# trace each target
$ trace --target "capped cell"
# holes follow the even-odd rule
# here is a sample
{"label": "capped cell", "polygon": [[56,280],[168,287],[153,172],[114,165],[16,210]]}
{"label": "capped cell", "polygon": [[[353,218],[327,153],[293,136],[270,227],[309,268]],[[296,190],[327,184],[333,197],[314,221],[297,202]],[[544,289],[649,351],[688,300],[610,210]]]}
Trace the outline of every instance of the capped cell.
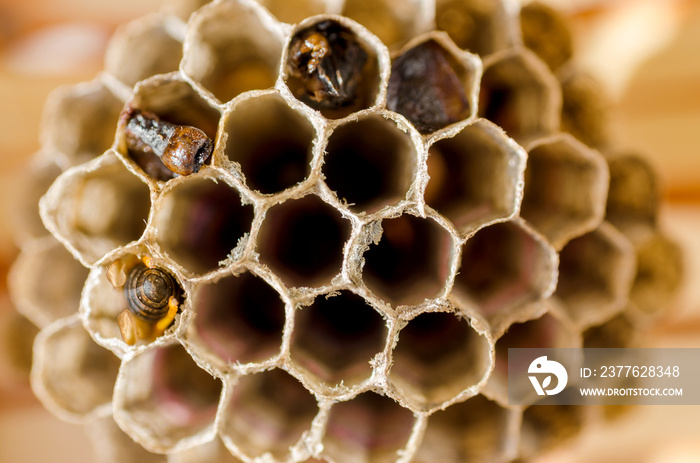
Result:
{"label": "capped cell", "polygon": [[461,51],[443,34],[433,33],[409,44],[393,59],[387,92],[387,108],[404,116],[412,123],[421,134],[428,134],[460,121],[473,117],[476,112],[476,88],[481,70],[481,62],[475,57]]}
{"label": "capped cell", "polygon": [[291,358],[295,365],[303,369],[307,378],[312,380],[322,390],[326,392],[341,385],[350,388],[371,379],[373,369],[370,363],[384,348],[388,331],[384,319],[364,298],[347,290],[342,291],[318,296],[309,307],[298,307],[295,311],[295,321],[290,346]]}
{"label": "capped cell", "polygon": [[492,366],[490,342],[484,334],[476,330],[466,318],[454,313],[424,313],[411,320],[398,334],[399,339],[393,351],[393,364],[389,373],[389,380],[399,395],[415,409],[428,411],[440,408],[447,402],[462,396],[475,394],[481,382],[488,376]]}
{"label": "capped cell", "polygon": [[499,54],[486,62],[479,95],[479,115],[502,127],[508,135],[521,144],[545,135],[552,134],[558,130],[561,110],[561,91],[558,83],[545,64],[526,48],[518,51],[510,50]]}
{"label": "capped cell", "polygon": [[199,276],[218,269],[220,265],[236,249],[241,253],[245,244],[244,238],[250,231],[254,213],[252,205],[245,204],[241,194],[223,179],[215,176],[198,176],[188,178],[163,192],[157,203],[153,216],[153,224],[156,234],[156,242],[164,252],[191,274]]}
{"label": "capped cell", "polygon": [[249,271],[243,271],[235,274],[227,274],[213,281],[208,281],[197,288],[192,298],[193,309],[197,314],[189,329],[188,340],[201,357],[205,357],[223,369],[238,363],[263,362],[279,353],[285,319],[285,304],[279,293],[262,278]]}
{"label": "capped cell", "polygon": [[282,32],[266,11],[255,3],[235,0],[228,0],[220,2],[213,2],[199,10],[188,24],[181,70],[189,77],[200,84],[210,92],[221,102],[227,102],[245,91],[267,89],[274,85],[277,75],[283,43]]}
{"label": "capped cell", "polygon": [[193,446],[197,440],[212,440],[215,434],[214,420],[221,394],[222,383],[198,365],[183,347],[174,341],[169,344],[149,347],[126,359],[120,370],[114,396],[114,417],[120,428],[147,449],[154,452],[173,452],[185,450]]}
{"label": "capped cell", "polygon": [[383,219],[381,223],[382,231],[381,238],[369,247],[363,256],[364,260],[363,280],[369,289],[393,305],[410,305],[419,304],[426,299],[439,297],[444,290],[453,254],[453,240],[447,230],[431,218],[421,218],[405,214],[395,218]]}
{"label": "capped cell", "polygon": [[425,203],[450,220],[461,233],[467,234],[490,222],[511,217],[519,210],[522,193],[522,183],[527,155],[524,150],[504,135],[500,129],[485,119],[480,119],[466,127],[453,137],[440,140],[430,146],[427,163],[429,180],[424,193]]}
{"label": "capped cell", "polygon": [[324,454],[337,463],[370,462],[374,463],[385,462],[396,462],[409,441],[416,420],[412,412],[388,397],[370,391],[361,394],[348,401],[334,404],[330,410],[323,440]]}
{"label": "capped cell", "polygon": [[145,230],[150,208],[150,192],[147,184],[129,171],[112,151],[83,166],[65,171],[54,183],[40,202],[40,213],[45,226],[86,266],[90,266],[110,251],[139,239]]}
{"label": "capped cell", "polygon": [[316,131],[306,117],[292,108],[276,93],[268,93],[239,101],[225,117],[224,131],[227,135],[224,153],[229,160],[239,164],[247,185],[252,189],[264,194],[276,194],[301,182],[309,176]]}
{"label": "capped cell", "polygon": [[351,223],[341,215],[338,211],[315,195],[308,195],[298,199],[288,200],[269,209],[260,229],[257,241],[257,249],[260,254],[260,260],[269,267],[287,286],[307,287],[322,286],[329,283],[340,272],[343,259],[343,247],[350,236]]}
{"label": "capped cell", "polygon": [[233,386],[220,418],[220,436],[229,449],[248,458],[256,458],[268,453],[278,460],[285,460],[293,446],[297,444],[310,429],[315,416],[318,412],[318,406],[314,397],[303,387],[299,381],[281,369],[276,369],[240,377]]}
{"label": "capped cell", "polygon": [[395,122],[385,116],[372,114],[350,121],[336,128],[330,136],[326,150],[322,172],[329,188],[335,192],[338,198],[346,203],[353,212],[363,212],[372,213],[386,206],[394,206],[407,198],[408,192],[415,179],[418,168],[418,155],[416,149],[406,128],[399,128]]}
{"label": "capped cell", "polygon": [[605,205],[609,181],[609,174],[606,163],[600,153],[587,147],[569,135],[562,134],[539,141],[530,148],[525,177],[525,189],[521,211],[521,215],[548,238],[558,251],[571,239],[593,230],[600,224],[605,213]]}

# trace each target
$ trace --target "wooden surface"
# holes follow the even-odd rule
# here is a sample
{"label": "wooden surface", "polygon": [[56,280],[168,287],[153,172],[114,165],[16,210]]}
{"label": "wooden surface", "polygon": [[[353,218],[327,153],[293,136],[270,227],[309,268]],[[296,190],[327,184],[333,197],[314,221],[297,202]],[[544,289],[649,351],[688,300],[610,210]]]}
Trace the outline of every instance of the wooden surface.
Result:
{"label": "wooden surface", "polygon": [[[659,326],[651,342],[660,346],[700,346],[700,174],[700,1],[680,2],[680,16],[675,35],[660,52],[641,65],[627,84],[614,111],[615,138],[617,145],[639,150],[659,171],[666,200],[662,215],[664,228],[684,246],[687,269],[686,282],[670,317]],[[38,135],[41,107],[49,91],[59,85],[91,79],[102,66],[102,58],[108,38],[117,25],[156,8],[157,0],[117,0],[96,2],[87,0],[29,0],[21,1],[0,0],[0,172],[0,196],[11,199],[16,173],[25,167],[28,158],[38,147]],[[675,462],[700,461],[700,447],[695,441],[700,433],[699,407],[642,407],[621,421],[591,430],[573,445],[542,458],[541,462]],[[81,427],[60,422],[45,411],[29,391],[26,378],[9,365],[4,347],[0,347],[0,463],[24,463],[44,461],[80,463],[92,461],[92,453]],[[16,252],[7,225],[6,201],[0,201],[0,342],[5,342],[3,329],[12,315],[5,291],[5,273]],[[585,32],[606,14],[598,4],[593,19],[577,10],[575,19],[585,26],[578,29]],[[56,49],[53,38],[67,36],[76,36],[83,45]],[[576,37],[580,46],[586,46],[586,34]],[[43,54],[51,54],[51,59],[36,59]]]}

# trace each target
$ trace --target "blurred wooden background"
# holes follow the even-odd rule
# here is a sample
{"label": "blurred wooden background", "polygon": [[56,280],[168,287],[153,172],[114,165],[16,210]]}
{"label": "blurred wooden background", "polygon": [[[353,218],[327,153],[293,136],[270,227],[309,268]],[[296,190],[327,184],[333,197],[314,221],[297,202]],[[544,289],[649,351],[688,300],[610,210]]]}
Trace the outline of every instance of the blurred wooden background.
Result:
{"label": "blurred wooden background", "polygon": [[[685,247],[687,278],[670,317],[658,327],[650,343],[660,346],[700,346],[700,132],[700,0],[548,0],[564,8],[573,20],[576,43],[582,62],[607,85],[617,102],[613,115],[615,144],[635,150],[645,156],[658,170],[665,200],[661,216],[665,230]],[[37,150],[42,106],[49,91],[60,85],[89,80],[102,68],[102,59],[108,39],[118,25],[159,8],[160,0],[111,0],[98,2],[87,0],[0,0],[0,195],[4,200],[0,202],[0,463],[24,463],[44,461],[80,463],[93,461],[92,452],[80,426],[60,422],[45,411],[29,391],[26,377],[9,365],[4,345],[11,308],[6,294],[5,281],[7,270],[17,252],[8,228],[7,198],[12,198],[16,173],[25,167],[30,155]],[[542,459],[547,462],[700,462],[700,444],[695,443],[700,432],[700,406],[688,407],[643,407],[620,421],[592,430],[571,446]]]}

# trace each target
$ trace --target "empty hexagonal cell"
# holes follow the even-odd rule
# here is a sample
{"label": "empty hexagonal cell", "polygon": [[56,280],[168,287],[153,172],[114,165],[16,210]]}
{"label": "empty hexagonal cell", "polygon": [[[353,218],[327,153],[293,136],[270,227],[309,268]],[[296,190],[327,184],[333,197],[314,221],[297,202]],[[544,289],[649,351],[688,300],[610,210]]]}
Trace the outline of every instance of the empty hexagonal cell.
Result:
{"label": "empty hexagonal cell", "polygon": [[285,318],[285,305],[279,294],[263,279],[248,271],[235,275],[228,275],[213,282],[208,282],[197,289],[192,301],[193,307],[197,314],[190,328],[191,334],[188,340],[198,348],[204,348],[214,356],[213,363],[222,364],[222,368],[229,364],[265,361],[279,352]]}
{"label": "empty hexagonal cell", "polygon": [[420,4],[409,0],[345,0],[341,14],[354,20],[366,27],[373,33],[386,45],[391,48],[401,44],[405,42],[416,34],[421,18]]}
{"label": "empty hexagonal cell", "polygon": [[162,121],[174,124],[194,127],[202,131],[212,141],[216,140],[217,129],[220,116],[219,110],[204,99],[177,73],[155,76],[138,84],[132,99],[128,104],[121,118],[117,135],[119,141],[117,147],[120,153],[133,161],[150,177],[156,180],[165,181],[174,178],[177,174],[168,169],[154,152],[143,148],[143,143],[129,143],[126,133],[129,121],[137,111],[143,112],[145,117],[154,116]]}
{"label": "empty hexagonal cell", "polygon": [[169,31],[166,15],[151,15],[132,22],[120,28],[111,39],[105,58],[105,70],[125,84],[131,86],[142,80],[157,74],[163,74],[177,70],[182,56],[182,45]]}
{"label": "empty hexagonal cell", "polygon": [[437,462],[456,463],[495,461],[506,461],[511,455],[509,444],[513,437],[510,432],[516,413],[481,395],[478,395],[464,402],[453,405],[446,409],[435,413],[429,417],[423,440],[413,460],[417,463],[432,463]]}
{"label": "empty hexagonal cell", "polygon": [[555,295],[564,302],[566,312],[574,321],[584,326],[599,323],[610,317],[616,312],[622,310],[626,304],[636,270],[634,251],[628,241],[611,225],[604,223],[594,231],[569,242],[560,252],[559,282]]}
{"label": "empty hexagonal cell", "polygon": [[[353,112],[370,107],[374,104],[380,90],[379,61],[377,51],[356,32],[357,24],[347,18],[336,17],[332,19],[312,18],[299,24],[295,29],[284,53],[284,71],[282,77],[294,96],[326,117],[333,119],[344,117]],[[384,56],[383,62],[389,57]]]}
{"label": "empty hexagonal cell", "polygon": [[674,296],[682,281],[684,264],[682,252],[679,245],[657,231],[647,231],[631,238],[636,253],[637,268],[630,294],[630,298],[638,309],[646,313],[661,313],[673,302]]}
{"label": "empty hexagonal cell", "polygon": [[526,49],[499,54],[497,58],[487,63],[481,82],[479,101],[479,115],[494,122],[505,130],[509,135],[520,143],[555,132],[558,128],[561,109],[561,95],[558,83],[544,64],[531,52]]}
{"label": "empty hexagonal cell", "polygon": [[523,44],[535,52],[552,70],[556,70],[569,60],[573,53],[573,47],[571,33],[563,15],[553,8],[538,1],[523,5],[520,11],[520,25],[522,33]]}
{"label": "empty hexagonal cell", "polygon": [[[535,404],[526,408],[523,412],[520,442],[520,454],[527,459],[544,453],[574,437],[582,430],[586,422],[586,408],[579,405],[539,405]],[[579,393],[570,389],[566,389],[557,396]]]}
{"label": "empty hexagonal cell", "polygon": [[416,217],[405,214],[397,218],[385,219],[381,222],[382,230],[381,239],[375,244],[370,245],[364,256],[363,280],[371,290],[394,305],[406,305],[418,304],[429,298],[438,297],[444,289],[452,259],[453,247],[453,239],[445,229],[433,219]]}
{"label": "empty hexagonal cell", "polygon": [[426,410],[438,408],[444,403],[472,390],[482,381],[491,368],[490,347],[489,340],[481,333],[475,330],[467,319],[452,313],[424,313],[411,320],[399,333],[399,340],[393,351],[393,363],[388,378],[402,397],[415,408]]}
{"label": "empty hexagonal cell", "polygon": [[525,190],[520,214],[546,236],[556,249],[560,249],[571,239],[594,229],[601,221],[605,212],[605,202],[608,189],[609,175],[605,161],[598,152],[590,149],[568,135],[560,135],[541,141],[530,149],[525,176]]}
{"label": "empty hexagonal cell", "polygon": [[80,164],[105,152],[114,142],[114,132],[123,103],[98,80],[69,87],[64,87],[53,93],[47,102],[44,112],[44,130],[42,134],[42,144],[66,157],[60,161],[64,166]]}
{"label": "empty hexagonal cell", "polygon": [[460,0],[437,0],[435,18],[437,28],[448,33],[452,39],[459,47],[480,55],[487,55],[511,45],[513,41],[512,37],[513,19],[509,17],[502,1]]}
{"label": "empty hexagonal cell", "polygon": [[55,180],[61,173],[61,169],[52,161],[46,160],[36,157],[25,170],[17,173],[16,195],[13,195],[12,201],[5,201],[7,208],[6,219],[16,241],[20,246],[31,241],[35,238],[45,236],[49,234],[42,222],[37,205],[40,199],[44,195]]}
{"label": "empty hexagonal cell", "polygon": [[231,112],[227,117],[224,129],[228,135],[225,153],[230,160],[238,163],[249,187],[265,194],[271,194],[279,192],[303,181],[309,175],[312,152],[312,147],[316,133],[310,122],[301,114],[290,108],[286,102],[276,93],[270,93],[263,96],[247,99],[236,104]]}
{"label": "empty hexagonal cell", "polygon": [[395,462],[407,445],[416,419],[411,411],[403,407],[388,397],[372,392],[366,392],[348,401],[334,404],[330,410],[323,440],[324,454],[337,463],[370,462],[374,463],[385,462]]}
{"label": "empty hexagonal cell", "polygon": [[656,223],[656,219],[659,200],[659,195],[657,183],[652,167],[642,158],[634,155],[621,155],[607,159],[610,173],[610,181],[606,209],[606,219],[624,232],[637,227],[653,227]]}
{"label": "empty hexagonal cell", "polygon": [[409,189],[414,180],[417,171],[418,157],[409,135],[397,127],[396,123],[379,115],[372,115],[345,124],[336,128],[329,138],[322,170],[327,185],[355,212],[373,212],[385,206],[395,205],[406,198]]}
{"label": "empty hexagonal cell", "polygon": [[211,439],[215,436],[214,421],[222,387],[221,382],[199,367],[180,344],[172,344],[143,350],[123,363],[114,393],[114,417],[120,427],[135,440],[151,451],[168,452],[182,450],[193,445],[193,439]]}
{"label": "empty hexagonal cell", "polygon": [[38,326],[44,326],[56,320],[77,312],[81,291],[89,271],[84,267],[58,242],[51,235],[31,241],[23,247],[21,254],[15,262],[9,278],[9,283],[14,303],[18,310],[33,321]]}
{"label": "empty hexagonal cell", "polygon": [[186,74],[209,90],[219,101],[225,102],[246,91],[272,87],[275,82],[282,49],[282,40],[281,31],[274,26],[274,21],[256,5],[244,1],[231,0],[211,4],[201,9],[188,25],[188,29],[181,68]]}
{"label": "empty hexagonal cell", "polygon": [[128,462],[151,463],[168,463],[168,456],[162,455],[149,452],[133,440],[117,426],[111,414],[110,415],[92,420],[89,426],[84,427],[86,433],[89,437],[93,444],[93,450],[97,461],[104,463],[119,463]]}
{"label": "empty hexagonal cell", "polygon": [[157,232],[156,241],[164,252],[189,272],[200,275],[217,269],[220,262],[225,260],[239,244],[244,245],[240,240],[250,231],[253,215],[253,206],[242,203],[241,194],[222,179],[211,177],[198,177],[189,178],[163,193],[157,204],[153,218],[153,224]]}
{"label": "empty hexagonal cell", "polygon": [[611,103],[610,99],[602,85],[591,76],[571,66],[558,73],[562,91],[561,130],[570,133],[587,145],[596,148],[602,148],[608,145],[610,137],[609,128],[610,128],[609,113]]}
{"label": "empty hexagonal cell", "polygon": [[450,220],[460,232],[467,233],[491,221],[512,216],[518,211],[522,188],[522,182],[526,159],[526,153],[511,140],[506,138],[498,128],[486,120],[481,119],[464,129],[454,137],[440,140],[430,147],[428,161],[428,174],[430,178],[424,193],[426,203]]}
{"label": "empty hexagonal cell", "polygon": [[[97,342],[121,355],[127,348],[120,329],[119,315],[129,309],[127,292],[139,287],[143,288],[144,284],[137,286],[138,280],[130,281],[129,276],[138,268],[136,264],[143,263],[142,257],[149,257],[150,265],[168,274],[175,282],[172,293],[178,300],[180,313],[184,310],[183,305],[188,301],[183,296],[182,285],[166,263],[150,255],[146,249],[140,248],[126,250],[92,268],[85,284],[81,298],[80,313],[85,322],[86,328]],[[178,326],[181,317],[177,316],[174,321],[166,330],[168,334]],[[135,341],[144,343],[153,341],[145,337]],[[154,332],[156,338],[162,334]],[[117,287],[114,283],[123,285]],[[157,322],[152,320],[151,325]],[[139,307],[144,305],[140,302]]]}
{"label": "empty hexagonal cell", "polygon": [[33,390],[46,407],[65,419],[74,420],[88,419],[92,416],[110,410],[112,393],[120,362],[118,358],[109,351],[94,343],[76,316],[58,321],[41,331],[35,342],[34,358],[31,377]]}
{"label": "empty hexagonal cell", "polygon": [[284,460],[293,446],[310,430],[312,422],[318,411],[316,400],[301,384],[298,380],[282,370],[275,369],[242,377],[233,387],[229,400],[221,415],[220,434],[225,444],[250,458],[258,457],[268,452],[277,460]]}
{"label": "empty hexagonal cell", "polygon": [[419,43],[412,43],[393,60],[387,92],[387,108],[403,115],[424,135],[473,116],[476,110],[474,96],[476,91],[477,75],[480,64],[457,48],[445,35],[434,34],[423,38]]}
{"label": "empty hexagonal cell", "polygon": [[323,13],[326,9],[326,2],[323,0],[298,0],[292,3],[286,0],[259,0],[259,3],[269,10],[278,20],[288,23],[296,23],[308,17]]}
{"label": "empty hexagonal cell", "polygon": [[343,259],[343,248],[350,235],[350,222],[342,217],[340,213],[315,195],[308,195],[300,199],[288,200],[269,209],[259,231],[257,249],[260,254],[260,260],[267,265],[289,286],[300,286],[309,287],[326,285],[340,272]]}
{"label": "empty hexagonal cell", "polygon": [[539,235],[530,230],[523,222],[515,221],[495,224],[482,229],[466,241],[463,249],[461,265],[454,284],[453,291],[455,298],[468,306],[474,306],[488,319],[500,318],[525,304],[550,296],[556,284],[558,259],[555,250]]}
{"label": "empty hexagonal cell", "polygon": [[40,201],[40,210],[45,226],[87,266],[91,265],[107,253],[134,240],[139,239],[145,230],[150,208],[150,194],[148,186],[140,179],[127,170],[114,154],[110,152],[105,155],[84,166],[66,171],[54,183],[48,192]]}
{"label": "empty hexagonal cell", "polygon": [[299,307],[295,312],[295,322],[290,345],[291,357],[294,363],[306,371],[305,376],[324,386],[331,388],[341,383],[347,387],[352,387],[370,378],[372,374],[371,360],[384,349],[387,333],[387,328],[381,315],[361,297],[347,290],[341,292],[318,296],[310,307]]}

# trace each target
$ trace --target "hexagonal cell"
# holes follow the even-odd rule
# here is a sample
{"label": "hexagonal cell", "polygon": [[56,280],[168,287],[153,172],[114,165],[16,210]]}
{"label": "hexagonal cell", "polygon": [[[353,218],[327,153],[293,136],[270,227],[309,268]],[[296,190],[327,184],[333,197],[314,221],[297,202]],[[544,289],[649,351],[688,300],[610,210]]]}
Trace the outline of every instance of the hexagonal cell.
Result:
{"label": "hexagonal cell", "polygon": [[58,242],[51,235],[31,241],[23,247],[20,255],[13,265],[9,278],[9,284],[14,304],[21,313],[30,319],[38,326],[45,326],[54,321],[77,312],[81,293],[88,271]]}
{"label": "hexagonal cell", "polygon": [[159,199],[153,215],[153,223],[156,233],[156,241],[163,251],[190,273],[201,275],[217,269],[220,262],[225,260],[237,246],[245,246],[242,240],[250,231],[254,212],[252,206],[243,203],[240,193],[227,183],[225,179],[205,176],[188,177],[163,193]]}
{"label": "hexagonal cell", "polygon": [[558,131],[561,108],[561,95],[558,83],[543,62],[527,49],[502,53],[487,63],[481,82],[479,101],[479,115],[494,122],[505,130],[509,136],[521,143]]}
{"label": "hexagonal cell", "polygon": [[399,339],[393,351],[393,364],[389,373],[389,380],[405,400],[417,409],[428,410],[441,407],[444,402],[457,398],[464,393],[475,392],[474,388],[482,381],[491,369],[490,342],[485,336],[470,325],[470,321],[454,313],[424,313],[411,320],[399,333]]}
{"label": "hexagonal cell", "polygon": [[74,316],[68,319],[62,319],[42,330],[35,341],[34,358],[31,377],[34,392],[46,407],[62,418],[73,421],[80,420],[88,420],[92,417],[108,411],[112,407],[110,403],[120,361],[109,351],[95,344],[82,326],[78,317]]}
{"label": "hexagonal cell", "polygon": [[675,294],[680,285],[683,278],[684,259],[681,249],[676,243],[657,231],[650,231],[631,238],[636,251],[637,269],[630,295],[630,298],[638,309],[645,313],[660,313],[672,303]]}
{"label": "hexagonal cell", "polygon": [[569,240],[592,230],[599,225],[605,213],[605,202],[608,189],[609,175],[606,163],[597,151],[592,150],[568,135],[563,134],[540,141],[530,149],[525,176],[525,190],[520,214],[546,236],[556,249],[561,249]]}
{"label": "hexagonal cell", "polygon": [[343,247],[350,235],[350,222],[343,218],[339,212],[314,195],[308,195],[300,199],[288,200],[269,209],[259,231],[257,248],[262,262],[269,266],[276,275],[288,286],[302,286],[306,287],[321,286],[328,284],[340,272],[343,259]]}
{"label": "hexagonal cell", "polygon": [[89,426],[84,427],[85,431],[93,443],[93,450],[95,453],[96,461],[103,463],[119,463],[128,462],[151,463],[168,463],[168,456],[151,453],[135,442],[117,426],[111,414],[109,416],[101,417],[91,421]]}
{"label": "hexagonal cell", "polygon": [[[283,55],[283,79],[295,97],[328,118],[337,119],[374,105],[378,95],[381,91],[379,71],[381,64],[378,57],[378,51],[358,33],[358,25],[353,21],[343,17],[335,16],[331,19],[313,17],[297,25]],[[383,61],[387,60],[388,56],[383,56]]]}
{"label": "hexagonal cell", "polygon": [[510,453],[509,442],[512,438],[509,432],[516,413],[481,395],[478,395],[464,402],[450,406],[447,410],[437,412],[429,417],[422,443],[418,449],[413,461],[417,463],[433,463],[437,461],[447,463],[457,463],[495,461],[509,461]]}
{"label": "hexagonal cell", "polygon": [[[544,453],[574,437],[583,429],[586,421],[586,408],[578,405],[539,405],[535,404],[526,408],[523,412],[520,442],[520,454],[527,459]],[[579,393],[570,389],[566,389],[557,396]]]}
{"label": "hexagonal cell", "polygon": [[114,418],[121,428],[135,440],[149,450],[156,452],[172,452],[184,450],[194,445],[196,440],[209,440],[215,437],[214,420],[222,389],[221,382],[199,367],[180,344],[171,344],[143,350],[124,362],[120,371],[114,395]]}
{"label": "hexagonal cell", "polygon": [[118,29],[110,41],[105,57],[105,70],[127,85],[132,86],[138,82],[154,75],[177,71],[182,55],[182,44],[172,34],[167,24],[168,18],[163,15],[151,15],[132,22]]}
{"label": "hexagonal cell", "polygon": [[203,348],[210,352],[211,362],[221,365],[222,369],[231,364],[265,361],[279,352],[285,320],[285,305],[278,292],[264,280],[250,272],[228,275],[215,281],[204,284],[197,289],[192,299],[193,309],[198,313],[191,325],[188,339],[198,351]]}
{"label": "hexagonal cell", "polygon": [[280,21],[292,24],[301,21],[305,18],[319,14],[324,13],[326,9],[326,2],[323,0],[297,0],[293,3],[286,0],[259,0],[258,2],[266,8]]}
{"label": "hexagonal cell", "polygon": [[475,115],[476,109],[475,97],[480,63],[460,50],[445,35],[431,34],[411,43],[393,60],[387,92],[387,108],[405,116],[421,134],[427,134],[443,128],[451,124],[467,119]]}
{"label": "hexagonal cell", "polygon": [[407,444],[415,422],[415,418],[411,411],[403,407],[388,397],[372,392],[366,392],[348,401],[334,404],[330,410],[323,440],[324,454],[337,463],[352,463],[356,462],[379,463],[395,462]]}
{"label": "hexagonal cell", "polygon": [[633,248],[621,234],[609,224],[604,223],[594,231],[569,242],[560,252],[559,282],[555,295],[563,301],[566,313],[578,324],[585,326],[600,323],[622,309],[626,304],[635,273],[635,258]]}
{"label": "hexagonal cell", "polygon": [[316,133],[310,122],[301,114],[290,108],[286,102],[275,92],[238,102],[227,116],[224,130],[228,134],[225,154],[230,160],[238,163],[249,187],[264,194],[274,194],[301,182],[309,175],[313,144]]}
{"label": "hexagonal cell", "polygon": [[461,48],[483,56],[507,47],[513,44],[512,33],[514,22],[509,16],[502,1],[460,0],[437,0],[435,18],[437,29],[447,32],[453,41]]}
{"label": "hexagonal cell", "polygon": [[318,296],[310,307],[300,307],[295,312],[295,322],[290,344],[291,360],[306,371],[304,376],[326,388],[333,388],[341,384],[346,387],[352,387],[370,379],[373,370],[369,362],[384,349],[388,331],[382,316],[361,297],[347,290]]}
{"label": "hexagonal cell", "polygon": [[634,347],[638,333],[634,324],[624,310],[612,318],[599,325],[588,328],[582,335],[584,348],[625,348]]}
{"label": "hexagonal cell", "polygon": [[137,110],[152,114],[163,121],[179,125],[191,126],[202,130],[212,141],[216,140],[217,129],[221,114],[218,109],[205,100],[177,73],[155,76],[138,84],[132,99],[128,104],[119,125],[117,135],[118,142],[117,147],[119,152],[127,159],[131,159],[150,177],[159,181],[166,181],[178,176],[164,165],[160,158],[152,152],[144,151],[138,147],[129,147],[127,143],[126,130],[128,112]]}
{"label": "hexagonal cell", "polygon": [[221,416],[220,427],[221,438],[228,447],[250,458],[258,457],[268,453],[278,460],[284,460],[293,446],[310,430],[312,422],[318,411],[316,400],[302,385],[299,381],[282,370],[273,370],[244,376],[233,386],[231,396]]}
{"label": "hexagonal cell", "polygon": [[185,451],[169,455],[168,463],[244,463],[239,459],[234,457],[218,438],[214,440]]}
{"label": "hexagonal cell", "polygon": [[442,226],[432,219],[415,217],[411,215],[405,214],[395,218],[385,219],[381,222],[382,232],[381,239],[375,244],[370,245],[364,256],[363,279],[368,288],[395,306],[419,304],[426,299],[439,297],[444,289],[453,256],[453,240],[449,233]]}
{"label": "hexagonal cell", "polygon": [[418,156],[409,134],[398,128],[395,122],[380,115],[370,115],[347,123],[336,128],[329,138],[322,170],[326,183],[331,190],[355,212],[374,212],[385,206],[395,205],[405,199],[417,173]]}
{"label": "hexagonal cell", "polygon": [[52,93],[45,106],[43,118],[42,145],[59,154],[60,163],[65,167],[85,162],[102,154],[114,143],[114,132],[123,103],[108,90],[99,80],[68,87],[64,87]]}
{"label": "hexagonal cell", "polygon": [[607,159],[610,173],[610,184],[607,198],[606,213],[606,219],[622,231],[626,232],[638,227],[648,228],[656,226],[657,212],[659,201],[659,195],[657,182],[652,168],[643,158],[633,155],[620,155]]}
{"label": "hexagonal cell", "polygon": [[601,84],[591,76],[570,66],[566,71],[563,70],[557,74],[561,84],[562,94],[561,130],[570,133],[587,145],[596,148],[604,148],[609,144],[610,136],[609,130],[610,126],[609,116],[611,103],[610,98]]}
{"label": "hexagonal cell", "polygon": [[501,130],[488,121],[482,119],[466,127],[454,137],[437,141],[430,148],[427,162],[430,179],[426,187],[424,195],[427,204],[449,219],[461,233],[466,234],[493,220],[508,218],[517,213],[522,192],[522,180],[527,156],[523,149],[504,136]]}
{"label": "hexagonal cell", "polygon": [[258,5],[248,2],[233,0],[212,3],[199,10],[189,23],[181,68],[184,73],[204,86],[221,102],[229,101],[241,93],[255,89],[265,89],[273,86],[276,79],[283,45],[281,31],[274,25],[274,21]]}
{"label": "hexagonal cell", "polygon": [[421,4],[410,0],[345,0],[341,14],[354,20],[366,27],[373,33],[386,45],[391,48],[401,45],[417,33],[421,16]]}
{"label": "hexagonal cell", "polygon": [[522,33],[522,39],[525,46],[532,50],[554,71],[570,60],[573,54],[573,47],[571,33],[565,18],[555,9],[538,1],[521,6],[520,15],[520,25]]}
{"label": "hexagonal cell", "polygon": [[482,229],[466,241],[463,249],[461,266],[456,277],[452,293],[456,299],[466,306],[475,306],[480,313],[488,319],[501,318],[526,304],[548,297],[553,292],[557,279],[557,269],[558,261],[556,251],[539,235],[530,230],[523,222],[515,221],[495,224]]}
{"label": "hexagonal cell", "polygon": [[108,153],[81,167],[66,171],[57,179],[40,202],[40,214],[45,225],[85,266],[90,266],[110,251],[140,238],[145,230],[150,208],[150,192],[148,186],[140,179],[129,171],[112,152]]}
{"label": "hexagonal cell", "polygon": [[42,237],[49,234],[42,222],[37,205],[40,199],[47,191],[56,178],[61,174],[61,170],[54,162],[43,159],[38,156],[29,165],[26,169],[17,173],[18,179],[16,183],[16,195],[13,195],[12,201],[5,201],[8,211],[5,217],[8,223],[16,241],[20,246],[30,242],[35,238]]}

